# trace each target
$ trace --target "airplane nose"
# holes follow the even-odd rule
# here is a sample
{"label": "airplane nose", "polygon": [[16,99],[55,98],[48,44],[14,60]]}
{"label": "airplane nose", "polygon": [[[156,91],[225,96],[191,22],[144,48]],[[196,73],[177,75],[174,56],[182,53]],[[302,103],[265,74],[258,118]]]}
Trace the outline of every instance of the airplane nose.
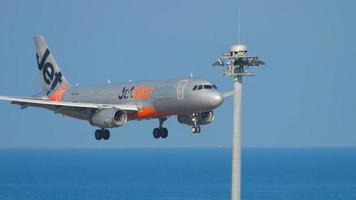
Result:
{"label": "airplane nose", "polygon": [[211,97],[210,102],[213,107],[217,107],[223,103],[223,97],[221,93],[219,92],[214,92]]}

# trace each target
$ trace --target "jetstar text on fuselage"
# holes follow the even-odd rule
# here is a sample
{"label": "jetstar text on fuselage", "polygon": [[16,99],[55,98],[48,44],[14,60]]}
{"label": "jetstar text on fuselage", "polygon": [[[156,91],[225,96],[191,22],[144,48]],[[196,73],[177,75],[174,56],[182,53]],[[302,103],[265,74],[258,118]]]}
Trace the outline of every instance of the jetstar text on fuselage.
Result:
{"label": "jetstar text on fuselage", "polygon": [[121,92],[121,93],[118,97],[120,100],[125,99],[143,99],[148,98],[152,96],[152,91],[155,89],[152,87],[146,87],[142,85],[143,86],[134,87],[133,85],[130,89],[130,87],[124,87]]}

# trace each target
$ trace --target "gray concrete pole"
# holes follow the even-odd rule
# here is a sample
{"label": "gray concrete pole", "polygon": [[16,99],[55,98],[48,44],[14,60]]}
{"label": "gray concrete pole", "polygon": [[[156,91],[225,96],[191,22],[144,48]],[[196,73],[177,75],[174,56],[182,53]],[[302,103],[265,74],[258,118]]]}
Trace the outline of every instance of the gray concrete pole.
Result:
{"label": "gray concrete pole", "polygon": [[230,47],[229,52],[225,52],[212,66],[226,66],[223,76],[234,77],[233,104],[233,120],[232,143],[232,163],[231,186],[231,200],[241,200],[241,170],[242,130],[242,76],[254,76],[254,74],[246,70],[246,67],[254,67],[266,64],[256,56],[247,56],[247,49],[245,45],[241,44],[237,44]]}
{"label": "gray concrete pole", "polygon": [[234,79],[234,85],[233,108],[233,121],[232,144],[232,175],[231,179],[232,183],[231,186],[231,200],[241,200],[241,148],[242,140],[241,142],[242,136],[242,99],[242,76],[235,76]]}

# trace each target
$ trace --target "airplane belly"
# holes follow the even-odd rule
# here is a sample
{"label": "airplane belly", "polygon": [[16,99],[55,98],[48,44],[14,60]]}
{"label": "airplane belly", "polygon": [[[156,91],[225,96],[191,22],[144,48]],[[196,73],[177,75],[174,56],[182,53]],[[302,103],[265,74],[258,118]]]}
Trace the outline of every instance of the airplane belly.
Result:
{"label": "airplane belly", "polygon": [[187,109],[184,103],[184,101],[180,101],[176,99],[172,98],[161,98],[163,99],[158,99],[153,102],[152,104],[159,112],[166,113],[172,113],[176,114],[185,113],[189,113],[192,111],[188,109]]}

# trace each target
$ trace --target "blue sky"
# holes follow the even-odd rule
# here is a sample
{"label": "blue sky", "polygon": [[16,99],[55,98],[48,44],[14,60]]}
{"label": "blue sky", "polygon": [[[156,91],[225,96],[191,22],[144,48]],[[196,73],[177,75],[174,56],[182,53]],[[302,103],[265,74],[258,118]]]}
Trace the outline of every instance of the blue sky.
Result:
{"label": "blue sky", "polygon": [[[140,1],[125,0],[121,1],[48,1],[2,0],[0,4],[0,67],[0,95],[26,96],[39,92],[40,88],[32,37],[39,34],[44,35],[67,79],[80,85],[93,84],[105,84],[107,78],[114,82],[124,82],[130,80],[148,80],[193,74],[207,78],[216,83],[220,89],[226,91],[232,89],[232,80],[221,76],[222,70],[208,66],[235,42],[238,24],[238,9],[241,9],[241,42],[248,46],[250,54],[260,55],[267,65],[256,70],[257,77],[244,79],[243,111],[243,145],[247,147],[349,146],[356,146],[356,98],[353,78],[356,73],[356,29],[354,25],[356,1],[281,1],[233,1],[229,0],[213,1],[164,0]],[[51,148],[114,147],[202,147],[231,146],[231,98],[216,110],[215,122],[203,127],[201,135],[191,135],[190,127],[178,123],[174,116],[165,125],[171,131],[167,140],[154,140],[151,133],[158,124],[157,120],[130,122],[121,128],[113,129],[111,141],[96,142],[93,135],[95,128],[84,122],[56,115],[45,110],[30,108],[23,111],[7,102],[0,102],[0,120],[2,124],[0,134],[0,148],[46,147]]]}

